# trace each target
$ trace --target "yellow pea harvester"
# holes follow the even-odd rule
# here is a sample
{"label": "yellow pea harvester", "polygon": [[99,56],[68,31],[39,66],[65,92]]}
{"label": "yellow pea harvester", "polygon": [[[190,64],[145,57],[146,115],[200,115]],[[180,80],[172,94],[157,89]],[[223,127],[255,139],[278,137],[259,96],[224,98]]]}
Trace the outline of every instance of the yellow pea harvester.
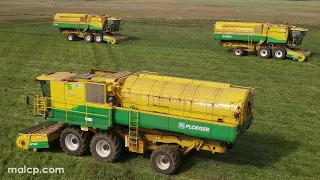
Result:
{"label": "yellow pea harvester", "polygon": [[17,134],[16,144],[19,148],[35,150],[49,147],[51,143],[58,139],[64,152],[70,155],[82,155],[90,150],[96,160],[107,162],[113,162],[119,157],[123,149],[138,153],[144,153],[148,150],[153,151],[151,158],[152,166],[158,173],[171,174],[177,171],[181,164],[181,155],[186,154],[192,150],[203,150],[215,153],[225,153],[250,126],[253,118],[253,90],[249,88],[231,85],[231,84],[164,76],[160,76],[153,72],[138,72],[134,73],[126,71],[118,72],[91,69],[88,73],[78,74],[67,72],[52,72],[44,74],[36,78],[41,87],[41,92],[34,99],[34,115],[42,117],[48,121]]}
{"label": "yellow pea harvester", "polygon": [[111,44],[115,44],[122,40],[127,39],[127,37],[120,34],[114,33],[120,31],[121,23],[121,19],[115,17],[104,15],[80,14],[56,13],[54,17],[53,27],[59,29],[61,33],[66,34],[69,41],[74,41],[78,38],[83,38],[87,42],[92,42],[94,41],[98,43],[102,43],[104,41]]}
{"label": "yellow pea harvester", "polygon": [[241,56],[249,52],[253,53],[257,53],[260,57],[264,58],[268,58],[272,55],[276,59],[280,59],[289,58],[300,61],[306,61],[308,56],[310,55],[310,52],[301,50],[296,47],[301,45],[304,37],[306,36],[308,29],[301,28],[294,26],[280,24],[260,23],[238,22],[219,22],[219,21],[214,24],[214,33],[213,38],[216,40],[220,40],[222,45],[226,47],[232,47],[234,48],[233,52],[235,56]]}

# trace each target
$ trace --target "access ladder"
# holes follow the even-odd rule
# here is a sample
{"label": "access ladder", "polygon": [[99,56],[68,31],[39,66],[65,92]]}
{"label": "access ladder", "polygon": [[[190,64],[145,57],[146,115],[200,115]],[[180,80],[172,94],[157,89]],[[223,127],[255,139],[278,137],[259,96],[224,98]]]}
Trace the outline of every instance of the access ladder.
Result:
{"label": "access ladder", "polygon": [[47,97],[36,96],[34,102],[34,116],[41,116],[45,117],[47,108],[48,108],[47,105]]}
{"label": "access ladder", "polygon": [[129,132],[128,137],[129,143],[129,147],[131,146],[136,148],[138,151],[138,132],[139,116],[139,112],[136,112],[132,110],[130,110],[129,113]]}

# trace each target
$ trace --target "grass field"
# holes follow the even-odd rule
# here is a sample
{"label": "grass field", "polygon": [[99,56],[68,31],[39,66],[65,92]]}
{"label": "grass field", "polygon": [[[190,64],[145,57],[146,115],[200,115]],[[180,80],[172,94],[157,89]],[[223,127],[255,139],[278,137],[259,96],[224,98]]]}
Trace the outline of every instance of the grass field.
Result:
{"label": "grass field", "polygon": [[[51,27],[51,19],[45,17],[39,18],[30,13],[26,19],[1,18],[0,33],[0,131],[0,179],[126,179],[315,179],[320,179],[320,121],[320,28],[315,19],[301,21],[300,26],[308,28],[309,32],[301,47],[314,53],[308,63],[301,63],[288,60],[261,59],[256,56],[234,57],[231,50],[221,47],[218,42],[212,40],[212,26],[215,18],[191,19],[166,19],[155,17],[143,19],[126,19],[122,33],[130,37],[129,41],[113,46],[106,44],[88,44],[83,41],[67,42],[66,38]],[[15,137],[18,131],[35,125],[40,121],[32,116],[32,107],[25,104],[25,96],[39,91],[39,86],[33,79],[42,73],[49,71],[61,71],[86,72],[91,68],[137,71],[142,70],[155,71],[160,74],[205,80],[225,82],[255,88],[255,115],[253,124],[249,130],[237,143],[231,151],[224,155],[200,153],[192,153],[184,157],[182,169],[177,175],[167,176],[155,173],[150,167],[149,154],[139,155],[125,151],[119,162],[112,164],[97,163],[90,155],[79,157],[72,157],[62,153],[58,145],[44,152],[36,153],[20,150],[14,146]],[[64,167],[65,174],[7,174],[7,167],[24,167]],[[310,13],[319,14],[314,8],[319,7],[320,3],[307,1],[304,5],[310,4]],[[14,12],[8,13],[8,9],[0,8],[0,17],[14,17]],[[193,3],[200,6],[209,1],[196,2],[192,0],[187,6]],[[29,10],[26,4],[20,13],[28,14]],[[34,13],[44,10],[34,8]],[[217,1],[224,9],[223,1]],[[266,9],[270,8],[272,4],[266,4]],[[289,3],[285,0],[280,3]],[[270,18],[275,19],[276,14]],[[174,3],[184,3],[179,1]]]}

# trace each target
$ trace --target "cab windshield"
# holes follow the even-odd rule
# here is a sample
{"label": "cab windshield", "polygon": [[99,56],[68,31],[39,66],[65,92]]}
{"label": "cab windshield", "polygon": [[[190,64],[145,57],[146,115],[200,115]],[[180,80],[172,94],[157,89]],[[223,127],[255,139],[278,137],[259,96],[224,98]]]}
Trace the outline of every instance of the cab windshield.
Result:
{"label": "cab windshield", "polygon": [[41,88],[42,94],[44,97],[51,97],[50,86],[50,81],[40,81]]}
{"label": "cab windshield", "polygon": [[302,44],[303,40],[303,39],[306,35],[307,31],[292,30],[291,33],[291,43],[293,46],[297,46]]}
{"label": "cab windshield", "polygon": [[120,30],[120,20],[108,19],[106,27],[107,31],[111,32],[115,32]]}

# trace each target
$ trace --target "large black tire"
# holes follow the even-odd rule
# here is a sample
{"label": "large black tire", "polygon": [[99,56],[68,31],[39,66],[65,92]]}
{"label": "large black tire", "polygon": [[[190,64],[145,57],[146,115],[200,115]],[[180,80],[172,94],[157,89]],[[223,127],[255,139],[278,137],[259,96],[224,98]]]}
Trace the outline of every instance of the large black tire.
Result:
{"label": "large black tire", "polygon": [[271,52],[268,46],[264,46],[260,47],[260,48],[257,53],[258,53],[258,56],[262,58],[269,58],[271,54]]}
{"label": "large black tire", "polygon": [[235,47],[233,50],[233,54],[236,56],[242,56],[247,52],[243,49],[245,48],[239,47]]}
{"label": "large black tire", "polygon": [[94,37],[95,42],[100,43],[104,42],[103,41],[103,35],[101,34],[96,34]]}
{"label": "large black tire", "polygon": [[90,132],[83,131],[79,128],[74,126],[68,126],[70,127],[66,127],[62,132],[60,136],[60,145],[62,149],[66,154],[74,156],[78,156],[83,155],[88,152],[89,152],[89,147],[91,136]]}
{"label": "large black tire", "polygon": [[181,154],[178,148],[174,146],[166,145],[162,145],[152,152],[151,157],[151,161],[153,169],[159,173],[160,173],[168,175],[175,173],[180,168],[181,164]]}
{"label": "large black tire", "polygon": [[287,53],[285,49],[283,48],[274,48],[272,52],[273,58],[280,60],[283,60],[286,56]]}
{"label": "large black tire", "polygon": [[113,162],[117,160],[120,156],[121,153],[123,149],[123,147],[121,143],[120,144],[121,140],[115,133],[108,131],[104,131],[106,132],[101,132],[96,134],[92,139],[90,146],[90,149],[93,156],[96,160],[106,162]]}
{"label": "large black tire", "polygon": [[67,37],[68,41],[75,41],[77,37],[76,34],[72,33],[70,34],[68,34]]}
{"label": "large black tire", "polygon": [[86,33],[84,36],[84,40],[87,42],[91,42],[89,43],[93,42],[93,34],[91,33]]}

